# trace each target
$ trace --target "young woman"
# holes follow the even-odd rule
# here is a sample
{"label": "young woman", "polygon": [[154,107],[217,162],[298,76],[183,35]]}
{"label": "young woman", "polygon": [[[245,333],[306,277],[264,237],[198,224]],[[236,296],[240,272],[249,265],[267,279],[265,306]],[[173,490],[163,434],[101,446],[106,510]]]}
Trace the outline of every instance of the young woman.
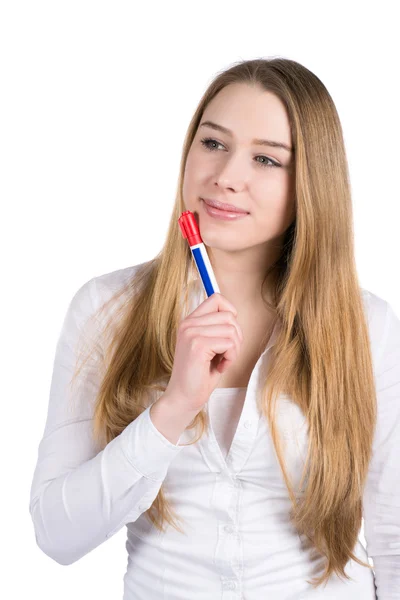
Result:
{"label": "young woman", "polygon": [[[184,144],[178,191],[164,247],[154,260],[90,279],[79,289],[71,301],[57,345],[47,418],[31,489],[30,511],[39,548],[60,564],[71,565],[127,525],[128,566],[124,579],[124,600],[296,599],[339,598],[343,600],[400,598],[400,482],[397,457],[400,444],[400,321],[388,302],[359,286],[354,256],[351,197],[347,162],[340,120],[328,91],[315,75],[294,60],[275,58],[243,61],[218,74],[204,94],[191,121]],[[221,292],[207,297],[196,272],[189,247],[180,230],[177,218],[187,209],[196,216]],[[358,539],[363,517],[368,553]]]}

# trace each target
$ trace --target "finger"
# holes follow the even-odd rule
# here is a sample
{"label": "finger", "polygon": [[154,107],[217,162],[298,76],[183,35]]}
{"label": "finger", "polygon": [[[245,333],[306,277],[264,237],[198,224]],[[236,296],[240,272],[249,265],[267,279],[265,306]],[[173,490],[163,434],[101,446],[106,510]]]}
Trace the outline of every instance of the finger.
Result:
{"label": "finger", "polygon": [[211,312],[222,311],[227,310],[231,312],[237,317],[237,310],[235,306],[225,298],[222,294],[218,293],[214,293],[201,303],[189,316],[198,316],[206,314]]}
{"label": "finger", "polygon": [[191,316],[187,317],[186,322],[186,328],[193,326],[220,325],[224,325],[229,324],[233,325],[236,329],[239,337],[242,342],[243,340],[243,333],[241,328],[235,317],[234,317],[230,311],[220,311],[198,316]]}

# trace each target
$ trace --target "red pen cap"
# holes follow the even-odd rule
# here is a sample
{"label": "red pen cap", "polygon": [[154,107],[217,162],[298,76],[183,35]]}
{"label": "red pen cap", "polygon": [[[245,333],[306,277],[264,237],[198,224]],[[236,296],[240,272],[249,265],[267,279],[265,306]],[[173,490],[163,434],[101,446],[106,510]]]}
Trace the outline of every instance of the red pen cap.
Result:
{"label": "red pen cap", "polygon": [[193,213],[189,210],[182,213],[178,221],[183,237],[188,240],[189,246],[192,246],[203,242],[200,233],[197,222]]}

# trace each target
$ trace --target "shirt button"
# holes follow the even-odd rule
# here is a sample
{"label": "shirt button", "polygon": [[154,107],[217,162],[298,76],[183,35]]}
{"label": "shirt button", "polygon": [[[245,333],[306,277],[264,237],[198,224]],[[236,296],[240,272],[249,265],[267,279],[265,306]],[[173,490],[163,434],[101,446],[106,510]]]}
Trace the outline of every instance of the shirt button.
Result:
{"label": "shirt button", "polygon": [[235,590],[237,587],[237,582],[233,580],[231,580],[225,582],[223,588],[229,590]]}
{"label": "shirt button", "polygon": [[246,421],[244,424],[244,426],[246,429],[251,428],[252,423],[250,422],[252,421]]}
{"label": "shirt button", "polygon": [[225,531],[228,533],[234,533],[235,531],[235,527],[231,525],[226,525],[225,527]]}

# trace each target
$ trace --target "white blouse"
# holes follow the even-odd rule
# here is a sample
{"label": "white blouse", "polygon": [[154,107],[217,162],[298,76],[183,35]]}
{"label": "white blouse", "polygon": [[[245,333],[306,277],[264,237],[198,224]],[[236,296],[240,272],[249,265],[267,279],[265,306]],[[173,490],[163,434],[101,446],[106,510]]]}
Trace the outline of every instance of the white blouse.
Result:
{"label": "white blouse", "polygon": [[[124,579],[124,600],[253,600],[370,599],[389,600],[400,598],[400,321],[388,302],[366,290],[362,290],[369,327],[378,402],[378,419],[368,477],[363,500],[364,531],[367,549],[358,541],[353,551],[364,561],[373,560],[374,572],[352,561],[347,562],[346,572],[353,580],[345,582],[334,575],[325,587],[313,590],[306,580],[322,573],[324,564],[292,526],[288,517],[291,504],[265,419],[258,411],[256,397],[267,371],[272,347],[278,331],[277,324],[265,349],[254,367],[247,388],[216,388],[206,404],[211,428],[195,445],[180,445],[193,439],[194,430],[184,431],[176,446],[162,435],[149,418],[151,405],[162,393],[155,394],[147,408],[100,452],[94,443],[91,430],[94,402],[101,379],[102,344],[97,340],[94,354],[71,389],[70,380],[75,366],[78,338],[82,334],[84,343],[91,344],[100,325],[90,318],[102,304],[130,278],[140,264],[93,278],[79,289],[70,302],[56,347],[47,418],[32,482],[29,508],[38,545],[44,553],[61,565],[73,564],[126,526],[128,563]],[[285,443],[289,474],[295,484],[299,483],[307,444],[307,425],[303,413],[286,395],[279,398],[278,423]],[[159,532],[147,518],[145,512],[153,502],[162,484],[183,523],[184,535],[168,525],[165,533]],[[190,296],[190,312],[206,298],[200,280],[195,280]]]}

